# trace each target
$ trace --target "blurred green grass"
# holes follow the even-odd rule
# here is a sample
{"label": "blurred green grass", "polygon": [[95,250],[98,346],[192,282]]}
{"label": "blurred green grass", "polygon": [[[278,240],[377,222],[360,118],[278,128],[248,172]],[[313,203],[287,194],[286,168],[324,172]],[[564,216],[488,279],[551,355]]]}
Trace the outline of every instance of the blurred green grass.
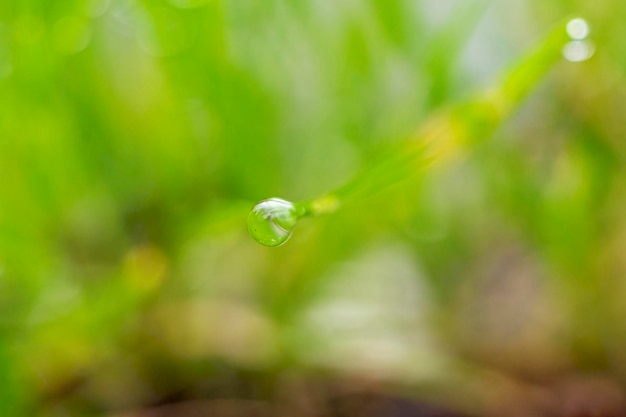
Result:
{"label": "blurred green grass", "polygon": [[[133,0],[17,1],[0,5],[0,415],[100,415],[147,407],[184,390],[183,399],[212,397],[201,387],[206,378],[227,385],[233,368],[265,387],[256,399],[273,399],[271,379],[289,372],[336,377],[374,377],[415,388],[406,395],[435,400],[445,394],[450,407],[477,414],[497,413],[508,398],[526,398],[513,388],[503,394],[501,403],[487,401],[490,382],[540,380],[565,373],[595,372],[619,382],[626,376],[624,296],[626,229],[622,206],[626,195],[624,125],[626,49],[621,18],[626,6],[618,1],[445,2],[398,0],[371,1]],[[262,198],[310,199],[331,191],[374,163],[381,152],[412,136],[430,115],[491,87],[513,62],[527,62],[518,79],[529,77],[543,64],[528,53],[557,22],[577,14],[589,20],[597,53],[585,63],[557,62],[511,119],[496,125],[459,160],[330,215],[303,221],[288,246],[264,249],[247,235],[245,220],[249,207]],[[477,113],[467,110],[457,116],[465,126],[478,126]],[[238,396],[239,390],[227,387],[225,396]]]}

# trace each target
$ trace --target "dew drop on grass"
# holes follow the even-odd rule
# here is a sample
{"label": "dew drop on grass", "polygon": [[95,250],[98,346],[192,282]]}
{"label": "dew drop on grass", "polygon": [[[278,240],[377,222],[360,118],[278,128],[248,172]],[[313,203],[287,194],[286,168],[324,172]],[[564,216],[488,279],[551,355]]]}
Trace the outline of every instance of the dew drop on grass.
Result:
{"label": "dew drop on grass", "polygon": [[290,202],[279,198],[271,198],[262,201],[255,205],[248,216],[248,228],[250,233],[255,240],[263,245],[272,247],[279,246],[285,243],[291,236],[298,220],[301,215],[297,206]]}

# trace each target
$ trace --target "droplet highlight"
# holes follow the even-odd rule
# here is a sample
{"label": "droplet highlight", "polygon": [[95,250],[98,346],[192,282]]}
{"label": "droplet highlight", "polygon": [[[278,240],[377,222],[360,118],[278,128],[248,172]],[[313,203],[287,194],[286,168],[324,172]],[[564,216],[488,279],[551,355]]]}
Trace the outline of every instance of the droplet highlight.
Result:
{"label": "droplet highlight", "polygon": [[271,198],[262,201],[255,205],[249,214],[248,219],[248,228],[250,233],[255,240],[263,245],[273,247],[282,245],[290,238],[293,233],[296,223],[302,214],[294,203],[278,198]]}

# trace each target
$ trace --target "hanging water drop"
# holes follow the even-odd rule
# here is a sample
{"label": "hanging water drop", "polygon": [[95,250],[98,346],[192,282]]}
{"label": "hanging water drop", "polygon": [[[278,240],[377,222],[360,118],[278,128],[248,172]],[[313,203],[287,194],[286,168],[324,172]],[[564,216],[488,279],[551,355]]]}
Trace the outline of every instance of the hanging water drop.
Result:
{"label": "hanging water drop", "polygon": [[271,198],[262,201],[255,205],[248,216],[248,228],[250,233],[255,240],[263,245],[272,247],[284,244],[291,236],[298,220],[304,213],[303,209],[288,201],[278,198]]}

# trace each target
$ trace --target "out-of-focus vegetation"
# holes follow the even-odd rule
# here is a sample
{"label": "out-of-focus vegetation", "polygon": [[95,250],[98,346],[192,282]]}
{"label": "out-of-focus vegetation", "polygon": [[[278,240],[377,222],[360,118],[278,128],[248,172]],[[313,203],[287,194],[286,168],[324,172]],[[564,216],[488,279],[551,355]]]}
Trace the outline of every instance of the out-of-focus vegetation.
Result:
{"label": "out-of-focus vegetation", "polygon": [[[445,409],[466,415],[529,416],[623,415],[626,374],[626,191],[624,110],[626,106],[626,3],[620,0],[588,1],[293,0],[7,0],[0,5],[0,416],[216,415],[395,416],[430,415]],[[289,244],[267,249],[252,240],[245,229],[248,211],[260,199],[277,196],[299,201],[323,195],[357,176],[369,193],[331,214],[301,221]],[[425,168],[416,163],[414,179],[397,183],[397,175],[361,177],[386,152],[441,127],[470,140],[455,160]],[[551,62],[545,77],[536,77],[546,63],[531,52],[567,16],[587,19],[595,52],[586,62]],[[474,107],[454,107],[468,98],[517,89],[523,79],[530,94],[508,118],[486,127]],[[518,62],[525,63],[508,84],[498,84],[505,70]],[[453,107],[458,126],[437,115]]]}

